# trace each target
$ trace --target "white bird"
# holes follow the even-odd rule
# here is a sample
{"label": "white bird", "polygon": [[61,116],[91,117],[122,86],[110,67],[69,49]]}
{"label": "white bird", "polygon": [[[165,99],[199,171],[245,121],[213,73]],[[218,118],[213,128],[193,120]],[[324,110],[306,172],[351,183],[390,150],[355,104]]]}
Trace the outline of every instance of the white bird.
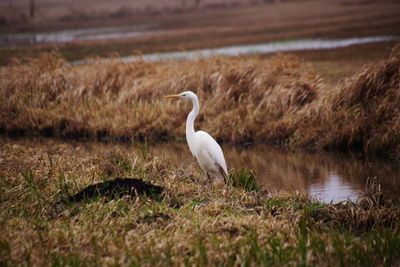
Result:
{"label": "white bird", "polygon": [[195,132],[194,127],[194,121],[199,112],[199,101],[197,95],[190,91],[186,91],[179,94],[164,96],[167,98],[180,98],[192,100],[193,108],[187,117],[186,126],[186,137],[189,148],[192,154],[197,160],[200,166],[206,173],[209,180],[211,179],[210,175],[223,179],[226,184],[228,181],[228,174],[227,167],[222,149],[214,139],[214,138],[204,131],[199,131]]}

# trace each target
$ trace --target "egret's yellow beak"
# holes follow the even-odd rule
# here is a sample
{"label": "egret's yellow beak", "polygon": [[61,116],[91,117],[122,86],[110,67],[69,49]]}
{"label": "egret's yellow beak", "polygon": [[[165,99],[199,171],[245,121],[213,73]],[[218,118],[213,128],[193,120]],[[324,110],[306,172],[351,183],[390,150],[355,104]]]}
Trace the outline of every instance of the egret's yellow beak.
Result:
{"label": "egret's yellow beak", "polygon": [[173,94],[175,95],[171,95],[163,96],[166,98],[178,98],[181,96],[178,94]]}

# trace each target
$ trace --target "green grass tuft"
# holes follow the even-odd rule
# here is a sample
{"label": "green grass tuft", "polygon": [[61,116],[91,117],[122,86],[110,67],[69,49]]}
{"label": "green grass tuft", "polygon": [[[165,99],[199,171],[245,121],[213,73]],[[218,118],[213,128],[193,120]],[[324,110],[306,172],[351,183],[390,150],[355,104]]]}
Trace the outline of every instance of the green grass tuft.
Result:
{"label": "green grass tuft", "polygon": [[257,180],[255,171],[245,168],[241,168],[237,169],[232,169],[229,174],[229,179],[231,184],[235,187],[242,188],[248,191],[254,191],[258,190],[257,184]]}

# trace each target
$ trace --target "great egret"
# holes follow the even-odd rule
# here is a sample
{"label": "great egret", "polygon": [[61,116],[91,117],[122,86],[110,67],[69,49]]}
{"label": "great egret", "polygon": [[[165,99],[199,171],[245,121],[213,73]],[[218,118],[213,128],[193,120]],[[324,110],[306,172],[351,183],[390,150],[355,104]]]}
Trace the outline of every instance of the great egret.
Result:
{"label": "great egret", "polygon": [[180,98],[192,100],[193,108],[187,117],[186,126],[186,137],[189,148],[194,157],[196,158],[201,168],[206,172],[208,179],[211,179],[210,174],[222,179],[227,183],[228,181],[228,175],[227,168],[222,149],[214,139],[206,131],[199,131],[195,132],[194,127],[194,121],[199,112],[199,101],[197,95],[190,91],[186,91],[179,94],[164,96],[167,98]]}

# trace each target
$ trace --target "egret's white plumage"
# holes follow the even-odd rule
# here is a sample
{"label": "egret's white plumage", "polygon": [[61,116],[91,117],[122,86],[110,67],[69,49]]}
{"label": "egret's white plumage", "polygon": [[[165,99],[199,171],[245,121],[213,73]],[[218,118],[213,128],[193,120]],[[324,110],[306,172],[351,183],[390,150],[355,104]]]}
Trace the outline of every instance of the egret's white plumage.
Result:
{"label": "egret's white plumage", "polygon": [[203,131],[199,131],[195,132],[194,127],[194,123],[195,119],[199,112],[199,102],[198,98],[196,94],[190,91],[186,91],[179,94],[166,96],[168,98],[174,98],[172,97],[187,99],[191,100],[193,105],[193,109],[189,114],[187,118],[186,125],[186,137],[189,148],[194,157],[196,158],[201,168],[206,172],[207,176],[211,175],[222,179],[226,182],[228,182],[228,175],[227,168],[223,153],[221,148],[218,144],[207,132]]}

